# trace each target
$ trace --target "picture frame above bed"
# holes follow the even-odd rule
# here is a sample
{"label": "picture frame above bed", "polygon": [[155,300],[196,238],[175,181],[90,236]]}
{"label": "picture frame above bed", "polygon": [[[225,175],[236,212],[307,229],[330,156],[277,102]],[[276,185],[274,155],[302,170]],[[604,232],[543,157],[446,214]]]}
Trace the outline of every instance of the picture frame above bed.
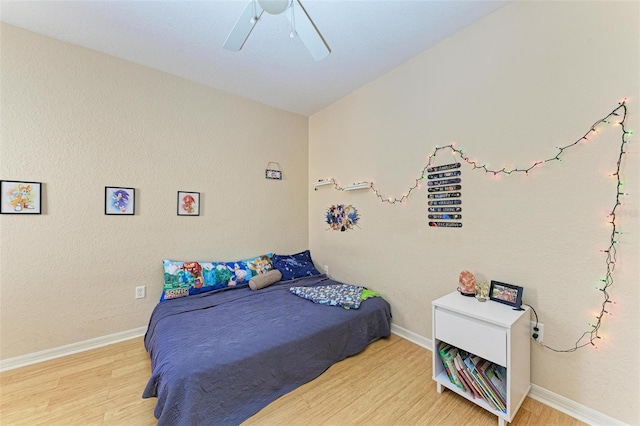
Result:
{"label": "picture frame above bed", "polygon": [[200,212],[200,192],[178,191],[177,202],[177,216],[199,216]]}
{"label": "picture frame above bed", "polygon": [[105,189],[105,215],[135,215],[135,188],[119,187],[113,187],[107,186]]}
{"label": "picture frame above bed", "polygon": [[36,182],[0,180],[0,187],[1,200],[0,205],[0,213],[5,214],[41,214],[41,204],[42,182]]}

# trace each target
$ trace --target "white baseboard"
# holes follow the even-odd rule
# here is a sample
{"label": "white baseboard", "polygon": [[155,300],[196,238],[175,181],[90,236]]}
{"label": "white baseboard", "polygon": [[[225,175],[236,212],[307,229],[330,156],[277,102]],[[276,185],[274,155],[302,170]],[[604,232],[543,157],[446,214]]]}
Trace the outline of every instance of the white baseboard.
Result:
{"label": "white baseboard", "polygon": [[611,426],[626,425],[625,423],[573,401],[560,395],[556,394],[537,385],[532,384],[531,389],[528,395],[529,397],[590,425],[606,425]]}
{"label": "white baseboard", "polygon": [[426,338],[411,331],[392,323],[391,326],[391,332],[397,335],[430,351],[432,351],[433,344],[432,340]]}
{"label": "white baseboard", "polygon": [[[543,388],[532,383],[531,389],[528,395],[529,397],[553,408],[561,412],[588,424],[595,425],[622,426],[626,424],[606,415]],[[433,352],[433,341],[392,323],[391,328],[392,333]]]}
{"label": "white baseboard", "polygon": [[22,367],[41,362],[97,348],[142,336],[146,333],[147,326],[138,328],[105,336],[46,350],[7,359],[0,361],[0,372]]}

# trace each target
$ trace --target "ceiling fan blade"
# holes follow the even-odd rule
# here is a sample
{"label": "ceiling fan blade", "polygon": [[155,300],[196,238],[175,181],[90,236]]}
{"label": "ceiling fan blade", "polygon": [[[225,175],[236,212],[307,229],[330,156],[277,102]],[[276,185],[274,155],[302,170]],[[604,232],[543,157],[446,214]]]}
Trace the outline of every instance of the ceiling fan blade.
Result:
{"label": "ceiling fan blade", "polygon": [[[293,19],[295,20],[295,29],[300,39],[308,49],[315,61],[319,61],[321,60],[330,54],[331,50],[321,34],[302,5],[299,0],[294,0],[302,13],[297,13]],[[291,14],[287,12],[287,16],[290,21],[292,21]],[[294,7],[293,3],[290,7]]]}
{"label": "ceiling fan blade", "polygon": [[[241,50],[253,29],[255,25],[262,15],[264,11],[256,1],[250,1],[242,13],[234,27],[231,31],[223,45],[224,48],[228,50],[237,51]],[[251,18],[258,18],[255,20]]]}

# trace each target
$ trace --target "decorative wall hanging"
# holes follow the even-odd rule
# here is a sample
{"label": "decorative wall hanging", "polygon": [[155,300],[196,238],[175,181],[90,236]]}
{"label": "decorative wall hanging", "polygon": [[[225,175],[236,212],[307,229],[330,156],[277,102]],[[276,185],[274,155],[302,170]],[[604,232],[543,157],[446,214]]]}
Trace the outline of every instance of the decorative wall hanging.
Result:
{"label": "decorative wall hanging", "polygon": [[[613,110],[590,126],[589,130],[575,141],[564,146],[556,147],[557,151],[555,155],[546,159],[536,161],[528,167],[518,167],[511,169],[504,168],[494,170],[469,158],[462,149],[455,148],[453,143],[440,147],[436,146],[433,152],[428,158],[427,164],[416,179],[414,184],[400,197],[386,197],[376,189],[374,183],[370,182],[370,187],[374,194],[381,202],[395,205],[404,203],[410,197],[414,190],[419,189],[422,181],[430,176],[434,179],[449,177],[448,175],[436,176],[440,173],[450,173],[441,166],[432,167],[431,163],[441,150],[450,150],[453,154],[458,156],[474,170],[479,170],[495,175],[504,174],[509,176],[513,174],[523,173],[527,175],[533,170],[547,163],[562,161],[562,157],[568,150],[589,142],[594,138],[601,126],[619,126],[620,132],[620,143],[617,148],[618,157],[614,168],[615,172],[610,175],[616,183],[612,186],[615,190],[614,203],[611,211],[608,216],[611,227],[611,233],[605,248],[600,251],[605,255],[606,270],[605,277],[600,279],[599,283],[595,288],[602,293],[604,299],[599,308],[599,314],[595,317],[596,321],[589,323],[590,328],[579,337],[571,348],[560,350],[541,344],[545,348],[558,352],[573,352],[579,349],[590,345],[597,348],[594,342],[601,338],[598,333],[604,316],[608,314],[609,304],[613,303],[607,290],[614,284],[613,275],[616,265],[616,254],[619,234],[617,223],[618,209],[623,205],[622,200],[627,194],[621,190],[623,185],[620,173],[627,144],[634,133],[626,128],[627,107],[625,98]],[[428,206],[445,205],[459,205],[462,201],[457,199],[441,200],[438,193],[430,193],[429,197]],[[462,222],[435,222],[429,222],[429,226],[456,227],[462,227]],[[337,181],[331,180],[335,190],[344,190]]]}
{"label": "decorative wall hanging", "polygon": [[182,216],[199,216],[200,208],[200,193],[196,192],[178,191],[177,202],[177,215]]}
{"label": "decorative wall hanging", "polygon": [[459,222],[451,222],[433,221],[429,221],[429,226],[433,227],[454,228],[461,228],[463,223]]}
{"label": "decorative wall hanging", "polygon": [[461,197],[461,192],[447,192],[449,193],[430,194],[429,193],[427,197],[430,199],[455,198],[457,198]]}
{"label": "decorative wall hanging", "polygon": [[356,208],[350,205],[333,205],[327,209],[326,216],[326,222],[329,226],[331,230],[343,232],[354,228],[359,220],[360,217]]}
{"label": "decorative wall hanging", "polygon": [[[457,198],[461,197],[461,170],[453,170],[461,167],[461,163],[454,163],[431,167],[427,168],[428,176],[427,174],[428,195],[428,199],[441,198]],[[453,228],[462,228],[462,222],[441,222],[452,220],[462,220],[461,207],[440,207],[438,208],[430,207],[428,217],[430,227]],[[435,202],[449,202],[447,201],[433,201],[429,200],[429,205]],[[461,204],[461,200],[456,200],[458,205]]]}
{"label": "decorative wall hanging", "polygon": [[105,215],[134,215],[135,207],[135,188],[115,187],[105,187]]}
{"label": "decorative wall hanging", "polygon": [[463,208],[459,207],[429,207],[428,210],[430,212],[461,212]]}
{"label": "decorative wall hanging", "polygon": [[437,187],[428,188],[428,192],[439,192],[454,191],[462,189],[462,185],[451,185],[447,186]]}
{"label": "decorative wall hanging", "polygon": [[429,219],[450,220],[458,220],[462,218],[462,215],[458,214],[429,214],[428,217]]}
{"label": "decorative wall hanging", "polygon": [[[275,162],[269,162],[265,171],[265,177],[268,179],[282,180],[282,171],[281,171],[279,163]],[[271,166],[274,165],[275,167]]]}
{"label": "decorative wall hanging", "polygon": [[39,182],[13,181],[3,180],[0,183],[0,192],[1,196],[0,209],[0,213],[5,214],[41,214],[41,188],[42,184]]}
{"label": "decorative wall hanging", "polygon": [[[447,185],[461,182],[461,178],[451,178],[453,179],[449,179],[430,181],[428,182],[428,186]],[[432,189],[434,188],[429,188]]]}
{"label": "decorative wall hanging", "polygon": [[453,205],[457,205],[461,204],[461,200],[430,200],[432,201],[428,201],[428,205]]}

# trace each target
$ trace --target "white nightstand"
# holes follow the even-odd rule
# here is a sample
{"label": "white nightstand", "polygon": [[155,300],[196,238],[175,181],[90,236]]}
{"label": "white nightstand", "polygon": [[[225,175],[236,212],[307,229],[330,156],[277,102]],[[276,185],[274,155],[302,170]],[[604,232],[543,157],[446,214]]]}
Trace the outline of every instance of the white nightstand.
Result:
{"label": "white nightstand", "polygon": [[[528,308],[518,311],[509,306],[492,301],[480,302],[473,297],[464,297],[456,291],[432,302],[433,338],[433,378],[437,384],[437,390],[441,394],[443,386],[455,392],[498,416],[498,422],[500,426],[512,420],[530,389],[530,316]],[[482,399],[474,398],[464,392],[451,382],[438,354],[438,347],[441,341],[497,364],[506,368],[507,379],[506,413],[494,409]]]}

